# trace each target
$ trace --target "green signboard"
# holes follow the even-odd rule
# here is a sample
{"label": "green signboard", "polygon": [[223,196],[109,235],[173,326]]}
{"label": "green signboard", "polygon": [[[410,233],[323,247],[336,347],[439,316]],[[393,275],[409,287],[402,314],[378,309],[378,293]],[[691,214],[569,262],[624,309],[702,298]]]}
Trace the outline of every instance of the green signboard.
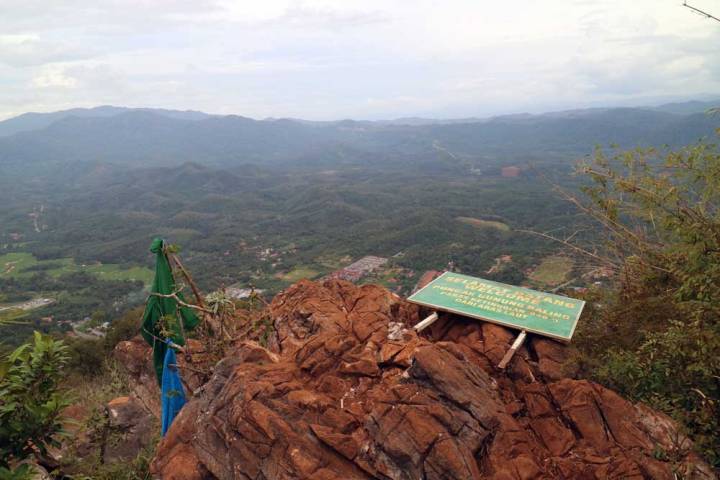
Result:
{"label": "green signboard", "polygon": [[450,312],[515,328],[547,336],[567,342],[571,340],[578,320],[584,306],[584,301],[500,283],[451,272],[446,272],[410,297],[408,301],[442,311]]}

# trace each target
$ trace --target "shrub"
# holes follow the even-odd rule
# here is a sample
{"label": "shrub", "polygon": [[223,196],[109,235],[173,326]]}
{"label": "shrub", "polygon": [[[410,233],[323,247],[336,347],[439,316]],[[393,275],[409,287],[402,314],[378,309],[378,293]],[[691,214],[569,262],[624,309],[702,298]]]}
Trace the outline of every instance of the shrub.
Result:
{"label": "shrub", "polygon": [[571,200],[591,218],[597,221],[606,235],[604,245],[590,250],[594,259],[601,258],[617,272],[617,285],[596,299],[600,307],[589,310],[578,333],[578,346],[582,352],[579,361],[589,375],[635,400],[641,400],[669,414],[682,423],[700,451],[716,466],[720,465],[720,152],[713,145],[699,144],[679,151],[662,153],[652,149],[623,152],[608,160],[600,151],[593,161],[581,166],[581,171],[594,181],[584,189],[589,201]]}
{"label": "shrub", "polygon": [[107,351],[111,351],[119,342],[128,340],[138,335],[140,330],[144,306],[140,306],[128,311],[120,317],[112,321],[105,338],[105,347]]}
{"label": "shrub", "polygon": [[[8,476],[12,465],[29,457],[34,456],[42,460],[46,455],[49,446],[60,446],[57,437],[62,431],[60,413],[69,403],[68,396],[57,387],[63,376],[63,369],[68,360],[67,347],[61,342],[35,332],[32,344],[23,344],[0,362],[0,467],[5,468]],[[17,467],[16,474],[27,467]]]}
{"label": "shrub", "polygon": [[100,374],[103,369],[103,365],[107,357],[107,353],[105,349],[105,344],[102,339],[84,338],[78,338],[67,341],[69,358],[67,366],[69,370],[76,372],[84,376],[94,376]]}

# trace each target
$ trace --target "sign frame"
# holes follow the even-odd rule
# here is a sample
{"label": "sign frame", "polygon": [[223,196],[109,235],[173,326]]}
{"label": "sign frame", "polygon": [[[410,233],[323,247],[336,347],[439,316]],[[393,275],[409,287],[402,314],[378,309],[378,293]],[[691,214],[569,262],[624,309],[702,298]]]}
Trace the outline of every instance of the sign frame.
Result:
{"label": "sign frame", "polygon": [[[414,304],[440,311],[451,313],[478,320],[492,323],[521,331],[525,331],[557,340],[566,344],[571,342],[573,336],[583,310],[586,304],[585,300],[580,300],[555,294],[530,289],[523,287],[518,287],[493,281],[458,273],[447,271],[408,297],[407,301]],[[576,315],[572,322],[572,327],[568,337],[565,337],[525,325],[508,321],[490,318],[447,306],[440,305],[415,299],[422,292],[435,284],[448,275],[452,275],[464,277],[468,279],[496,285],[500,287],[529,292],[534,295],[543,295],[568,299],[579,302],[579,307]]]}

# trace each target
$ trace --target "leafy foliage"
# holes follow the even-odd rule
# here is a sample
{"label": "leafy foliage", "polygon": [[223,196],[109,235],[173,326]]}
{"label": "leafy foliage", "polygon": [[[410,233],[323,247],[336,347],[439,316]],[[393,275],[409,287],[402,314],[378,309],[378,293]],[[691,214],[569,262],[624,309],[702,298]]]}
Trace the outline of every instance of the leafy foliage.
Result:
{"label": "leafy foliage", "polygon": [[[125,369],[112,358],[106,358],[98,374],[91,376],[70,373],[65,383],[75,394],[77,400],[74,404],[79,412],[83,412],[76,422],[79,431],[84,433],[64,439],[63,452],[57,471],[65,478],[76,480],[142,480],[150,478],[149,465],[159,438],[154,436],[133,460],[105,462],[104,455],[106,449],[124,440],[129,435],[125,427],[112,425],[106,405],[114,398],[130,395],[131,381]],[[153,419],[151,429],[159,435],[159,425]]]}
{"label": "leafy foliage", "polygon": [[35,332],[33,344],[25,344],[19,347],[0,363],[0,466],[9,468],[12,462],[20,461],[32,455],[44,456],[49,446],[59,446],[57,435],[63,431],[60,416],[62,409],[69,405],[68,396],[57,388],[63,376],[63,368],[68,360],[67,348],[63,343]]}
{"label": "leafy foliage", "polygon": [[110,327],[104,339],[104,345],[106,352],[110,352],[121,341],[129,340],[138,334],[141,325],[141,321],[144,310],[144,306],[139,306],[129,310],[111,322]]}
{"label": "leafy foliage", "polygon": [[94,376],[102,373],[102,368],[108,354],[104,347],[104,343],[102,339],[88,338],[80,338],[72,339],[67,339],[68,352],[69,360],[67,366],[68,370],[87,376]]}
{"label": "leafy foliage", "polygon": [[23,464],[11,469],[0,466],[0,480],[30,480],[35,477],[35,473],[30,464]]}
{"label": "leafy foliage", "polygon": [[720,328],[716,325],[703,326],[694,322],[672,321],[667,330],[648,334],[644,343],[634,351],[612,348],[604,358],[606,363],[599,367],[596,374],[600,380],[632,398],[645,401],[654,407],[672,414],[686,425],[698,444],[713,461],[717,463],[717,433],[720,429],[720,419],[718,415],[718,401],[720,394],[718,387],[717,375],[720,370]]}
{"label": "leafy foliage", "polygon": [[114,348],[119,342],[131,339],[138,334],[143,311],[143,306],[128,311],[117,318],[112,320],[104,338],[70,337],[65,337],[64,341],[67,346],[67,351],[69,359],[65,369],[72,374],[77,374],[83,377],[106,377],[108,373],[107,362]]}
{"label": "leafy foliage", "polygon": [[586,354],[585,367],[592,376],[634,399],[644,401],[668,413],[683,423],[699,448],[714,465],[720,465],[720,153],[715,146],[701,143],[678,151],[632,150],[607,159],[600,151],[593,161],[580,167],[594,182],[584,190],[591,202],[577,205],[602,225],[606,238],[607,264],[617,270],[618,288],[601,296],[602,307],[594,310],[580,334],[580,345]]}
{"label": "leafy foliage", "polygon": [[73,476],[73,480],[145,480],[150,478],[150,465],[155,452],[153,441],[151,445],[141,450],[135,458],[129,462],[101,463],[90,465],[83,465],[91,475],[77,474]]}

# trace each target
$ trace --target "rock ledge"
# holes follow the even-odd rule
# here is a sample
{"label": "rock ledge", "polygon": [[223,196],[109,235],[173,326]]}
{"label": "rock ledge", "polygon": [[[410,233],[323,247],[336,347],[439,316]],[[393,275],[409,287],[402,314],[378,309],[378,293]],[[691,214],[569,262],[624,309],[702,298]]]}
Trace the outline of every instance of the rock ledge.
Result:
{"label": "rock ledge", "polygon": [[[152,467],[155,476],[167,480],[224,479],[396,479],[593,479],[673,479],[675,471],[687,478],[715,478],[711,469],[689,450],[689,445],[670,419],[643,406],[632,404],[610,390],[589,381],[563,378],[564,346],[535,336],[518,353],[506,373],[494,368],[510,344],[514,333],[496,325],[445,315],[419,338],[410,328],[426,313],[378,286],[358,286],[335,280],[321,284],[303,280],[276,297],[270,306],[276,333],[266,349],[253,342],[244,342],[215,367],[213,376],[185,407],[158,448]],[[678,460],[661,462],[662,453]]]}

